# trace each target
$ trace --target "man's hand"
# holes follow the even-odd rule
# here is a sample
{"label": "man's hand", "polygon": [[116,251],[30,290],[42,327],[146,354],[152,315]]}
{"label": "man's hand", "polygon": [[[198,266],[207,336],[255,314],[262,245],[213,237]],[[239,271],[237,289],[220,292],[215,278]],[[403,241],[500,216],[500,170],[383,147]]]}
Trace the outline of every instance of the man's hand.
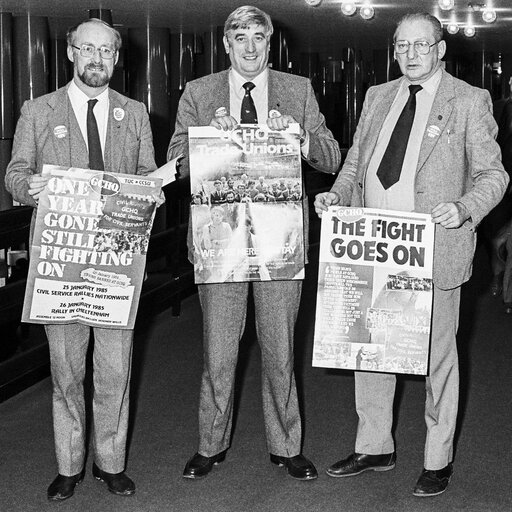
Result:
{"label": "man's hand", "polygon": [[447,203],[440,203],[433,208],[431,213],[433,222],[437,223],[448,229],[458,228],[471,217],[464,204],[460,202],[449,202]]}
{"label": "man's hand", "polygon": [[[267,124],[269,128],[274,131],[279,131],[287,129],[289,125],[296,122],[292,116],[288,115],[275,115],[267,119]],[[301,127],[301,135],[303,130]]]}
{"label": "man's hand", "polygon": [[320,218],[321,218],[323,212],[327,210],[329,206],[334,206],[340,203],[341,198],[337,193],[333,192],[324,192],[316,195],[314,203],[315,211]]}
{"label": "man's hand", "polygon": [[225,131],[230,131],[235,129],[238,124],[236,120],[232,116],[228,115],[224,115],[220,116],[217,116],[212,119],[209,125]]}
{"label": "man's hand", "polygon": [[28,181],[28,193],[34,200],[37,204],[40,194],[44,189],[50,178],[49,175],[42,176],[41,174],[33,174]]}

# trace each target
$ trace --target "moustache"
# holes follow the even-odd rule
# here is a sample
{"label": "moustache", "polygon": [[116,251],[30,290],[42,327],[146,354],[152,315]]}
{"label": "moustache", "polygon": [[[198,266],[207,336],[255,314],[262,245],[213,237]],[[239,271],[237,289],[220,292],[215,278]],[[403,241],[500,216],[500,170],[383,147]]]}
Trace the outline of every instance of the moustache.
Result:
{"label": "moustache", "polygon": [[96,65],[94,64],[89,64],[85,66],[86,71],[87,70],[99,72],[97,71],[104,71],[105,69],[103,64]]}

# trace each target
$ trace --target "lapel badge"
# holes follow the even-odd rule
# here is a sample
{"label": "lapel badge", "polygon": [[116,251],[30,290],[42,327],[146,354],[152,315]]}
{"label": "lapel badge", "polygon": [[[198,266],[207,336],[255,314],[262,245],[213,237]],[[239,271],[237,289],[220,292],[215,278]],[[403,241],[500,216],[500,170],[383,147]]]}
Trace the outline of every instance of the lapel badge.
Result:
{"label": "lapel badge", "polygon": [[125,113],[124,109],[117,107],[113,109],[113,114],[116,121],[120,121],[124,119]]}
{"label": "lapel badge", "polygon": [[220,107],[215,110],[215,117],[223,117],[228,115],[227,109],[224,107]]}
{"label": "lapel badge", "polygon": [[68,131],[65,125],[59,125],[54,128],[54,136],[59,139],[65,138],[68,132]]}
{"label": "lapel badge", "polygon": [[276,118],[281,117],[281,113],[277,110],[273,109],[269,111],[269,118]]}
{"label": "lapel badge", "polygon": [[437,137],[440,135],[441,131],[439,127],[435,125],[430,125],[427,129],[427,135],[432,138]]}

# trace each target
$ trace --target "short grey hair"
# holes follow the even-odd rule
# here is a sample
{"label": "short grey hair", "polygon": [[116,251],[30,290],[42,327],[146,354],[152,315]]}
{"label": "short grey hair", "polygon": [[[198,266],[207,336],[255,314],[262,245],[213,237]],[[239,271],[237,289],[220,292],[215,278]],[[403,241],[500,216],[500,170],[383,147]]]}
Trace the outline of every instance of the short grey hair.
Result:
{"label": "short grey hair", "polygon": [[114,37],[114,48],[117,52],[121,47],[122,43],[122,39],[119,31],[114,28],[106,22],[98,18],[91,18],[81,22],[74,26],[68,29],[66,37],[68,46],[74,45],[76,34],[79,28],[84,25],[89,23],[93,23],[102,25],[107,28],[113,33]]}
{"label": "short grey hair", "polygon": [[266,36],[270,37],[273,32],[273,27],[271,19],[269,15],[257,7],[246,5],[238,8],[229,15],[224,25],[224,35],[226,36],[230,31],[245,28],[250,25],[260,25],[264,28]]}
{"label": "short grey hair", "polygon": [[426,12],[420,13],[413,13],[404,15],[398,22],[395,32],[394,31],[393,41],[396,41],[396,37],[399,29],[402,24],[406,22],[425,21],[432,26],[433,35],[435,39],[436,43],[443,39],[443,30],[442,25],[438,18]]}

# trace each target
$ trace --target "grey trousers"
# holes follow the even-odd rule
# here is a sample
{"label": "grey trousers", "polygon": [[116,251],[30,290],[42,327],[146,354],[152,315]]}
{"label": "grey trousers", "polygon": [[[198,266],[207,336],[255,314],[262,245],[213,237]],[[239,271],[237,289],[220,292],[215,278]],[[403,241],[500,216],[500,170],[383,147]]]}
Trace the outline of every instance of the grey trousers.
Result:
{"label": "grey trousers", "polygon": [[[267,282],[256,282],[252,284],[255,307],[256,329],[262,357],[262,393],[266,438],[269,452],[281,456],[291,457],[299,454],[301,450],[301,424],[294,373],[293,341],[302,285],[301,281],[273,281]],[[235,374],[238,357],[239,343],[244,331],[246,318],[249,282],[198,285],[199,297],[203,313],[203,345],[204,359],[199,408],[199,453],[205,456],[213,456],[229,447],[232,423]]]}
{"label": "grey trousers", "polygon": [[[93,381],[94,387],[92,407],[93,413],[93,431],[92,435],[95,462],[101,469],[110,473],[118,473],[125,469],[125,453],[128,424],[129,400],[133,331],[97,328],[93,328],[95,343],[93,357]],[[86,357],[91,327],[79,324],[45,325],[49,342],[53,391],[53,414],[55,447],[59,473],[65,476],[77,475],[84,466],[86,449],[85,445],[86,433],[85,405],[83,384],[86,367]]]}
{"label": "grey trousers", "polygon": [[[424,468],[431,470],[443,469],[453,458],[453,443],[458,407],[459,385],[459,374],[456,335],[458,324],[460,300],[460,288],[445,291],[435,287],[434,292],[431,343],[430,372],[426,380],[425,420],[427,428],[427,434],[424,455]],[[367,372],[355,372],[355,385],[356,407],[359,418],[355,452],[374,455],[394,452],[395,448],[391,431],[393,420],[393,407],[396,379],[395,374],[383,374]]]}

